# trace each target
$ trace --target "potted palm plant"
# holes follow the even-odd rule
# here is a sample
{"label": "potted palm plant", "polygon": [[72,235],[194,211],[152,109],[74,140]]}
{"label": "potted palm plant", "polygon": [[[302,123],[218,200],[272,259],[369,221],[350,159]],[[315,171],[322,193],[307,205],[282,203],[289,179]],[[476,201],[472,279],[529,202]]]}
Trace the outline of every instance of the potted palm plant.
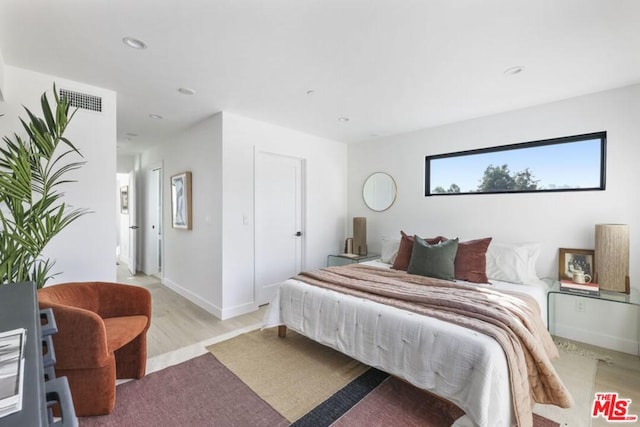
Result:
{"label": "potted palm plant", "polygon": [[42,252],[49,242],[66,227],[89,211],[79,208],[70,209],[63,200],[62,186],[73,181],[67,178],[69,172],[79,169],[86,162],[68,160],[75,156],[82,156],[80,151],[63,135],[75,112],[70,113],[69,101],[57,95],[55,84],[53,109],[45,93],[41,98],[42,117],[38,117],[25,107],[27,119],[19,119],[27,135],[23,138],[16,133],[11,137],[4,137],[0,149],[0,284],[34,282],[38,288],[43,287],[47,280],[59,273],[51,273],[56,260],[43,257]]}

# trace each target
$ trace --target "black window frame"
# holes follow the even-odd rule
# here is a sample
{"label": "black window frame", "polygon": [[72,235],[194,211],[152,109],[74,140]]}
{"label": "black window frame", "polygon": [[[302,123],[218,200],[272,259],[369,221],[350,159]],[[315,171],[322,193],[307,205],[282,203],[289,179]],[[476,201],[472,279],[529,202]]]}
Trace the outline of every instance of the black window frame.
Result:
{"label": "black window frame", "polygon": [[[433,155],[425,156],[425,197],[438,196],[473,195],[496,194],[531,193],[566,192],[581,191],[604,191],[606,188],[606,157],[607,135],[606,131],[596,132],[578,135],[512,144]],[[558,188],[527,190],[467,191],[469,192],[431,192],[430,183],[431,162],[435,160],[448,158],[515,150],[518,149],[530,148],[589,140],[600,139],[600,185],[596,187],[586,187]]]}

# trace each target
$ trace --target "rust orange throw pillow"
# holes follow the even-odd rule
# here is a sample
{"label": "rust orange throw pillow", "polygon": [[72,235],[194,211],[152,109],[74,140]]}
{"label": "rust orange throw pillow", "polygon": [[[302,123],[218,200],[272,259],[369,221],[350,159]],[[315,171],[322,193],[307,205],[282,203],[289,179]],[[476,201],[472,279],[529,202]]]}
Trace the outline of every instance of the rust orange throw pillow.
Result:
{"label": "rust orange throw pillow", "polygon": [[492,239],[491,237],[458,243],[458,251],[454,262],[455,274],[455,278],[459,280],[463,280],[476,283],[488,283],[488,278],[486,274],[486,253]]}
{"label": "rust orange throw pillow", "polygon": [[[392,266],[393,269],[406,271],[408,267],[411,257],[413,249],[414,241],[414,237],[406,234],[404,231],[401,231],[401,239],[400,244],[396,258]],[[433,245],[447,239],[441,236],[438,236],[434,238],[423,238],[428,244]]]}

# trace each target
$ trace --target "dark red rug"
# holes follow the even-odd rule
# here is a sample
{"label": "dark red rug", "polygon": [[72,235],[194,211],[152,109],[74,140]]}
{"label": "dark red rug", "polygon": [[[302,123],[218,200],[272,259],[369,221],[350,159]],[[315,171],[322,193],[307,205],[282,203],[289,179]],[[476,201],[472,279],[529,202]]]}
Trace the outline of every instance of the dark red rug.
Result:
{"label": "dark red rug", "polygon": [[[111,415],[79,418],[81,427],[105,426],[122,427],[205,426],[236,427],[255,426],[288,426],[289,422],[263,400],[212,355],[208,353],[191,360],[148,375],[141,379],[122,384],[117,387],[115,409]],[[339,427],[362,426],[372,427],[393,425],[435,427],[448,427],[463,413],[459,408],[394,377],[375,369],[371,368],[292,425],[296,427],[313,427],[332,426]],[[534,427],[558,427],[557,423],[535,415]]]}
{"label": "dark red rug", "polygon": [[148,375],[139,380],[135,380],[118,385],[116,389],[116,402],[114,410],[111,415],[78,418],[80,426],[146,427],[211,426],[287,426],[289,422],[258,396],[234,374],[223,365],[211,354],[207,354]]}

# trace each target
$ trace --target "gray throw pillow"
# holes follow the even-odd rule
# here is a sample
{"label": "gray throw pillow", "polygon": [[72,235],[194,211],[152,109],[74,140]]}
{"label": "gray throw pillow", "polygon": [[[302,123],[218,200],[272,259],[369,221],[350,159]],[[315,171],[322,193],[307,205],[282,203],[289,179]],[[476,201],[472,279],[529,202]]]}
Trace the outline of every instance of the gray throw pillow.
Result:
{"label": "gray throw pillow", "polygon": [[455,276],[455,259],[458,248],[458,238],[444,241],[433,245],[430,244],[418,236],[414,236],[414,245],[409,265],[407,269],[407,273],[442,279],[449,280],[454,280]]}

